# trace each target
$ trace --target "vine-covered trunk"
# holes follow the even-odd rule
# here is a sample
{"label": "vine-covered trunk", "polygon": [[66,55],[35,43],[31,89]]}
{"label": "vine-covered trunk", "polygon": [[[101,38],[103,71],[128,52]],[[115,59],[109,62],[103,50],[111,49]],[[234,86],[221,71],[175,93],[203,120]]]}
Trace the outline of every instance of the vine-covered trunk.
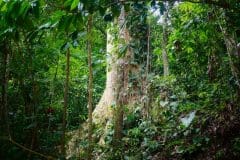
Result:
{"label": "vine-covered trunk", "polygon": [[[95,126],[102,130],[98,132],[97,137],[93,137],[95,141],[99,141],[100,144],[104,145],[105,143],[104,139],[108,129],[113,124],[114,133],[113,138],[113,144],[118,147],[120,146],[122,135],[124,114],[127,109],[130,112],[136,109],[135,104],[144,108],[144,102],[146,82],[147,50],[148,29],[146,21],[147,10],[142,3],[141,5],[136,5],[141,8],[131,8],[127,13],[122,6],[119,17],[115,18],[113,22],[108,24],[107,33],[107,42],[106,46],[107,54],[107,68],[105,89],[101,98],[94,110],[92,116],[92,121]],[[75,155],[79,156],[83,151],[83,148],[79,147],[79,141],[84,140],[87,136],[87,125],[83,124],[81,129],[75,133],[74,132],[72,138],[68,144],[68,157]],[[91,114],[87,122],[91,119]]]}
{"label": "vine-covered trunk", "polygon": [[[125,25],[125,16],[126,14],[123,7],[120,15],[116,21],[110,25],[107,31],[107,75],[106,86],[102,97],[100,101],[94,111],[94,123],[103,123],[109,119],[113,118],[114,113],[111,107],[115,108],[115,125],[115,129],[118,130],[121,128],[122,114],[123,116],[122,110],[122,106],[125,102],[126,105],[126,98],[127,94],[126,91],[128,80],[129,64],[131,57],[131,53],[129,49],[126,49],[126,53],[123,54],[125,55],[120,57],[120,50],[125,47],[125,45],[129,43],[129,39],[130,39],[128,31]],[[115,136],[119,138],[120,134],[117,130],[118,133],[115,133]],[[118,35],[118,39],[117,40],[116,35]]]}
{"label": "vine-covered trunk", "polygon": [[232,74],[235,80],[235,83],[237,87],[237,100],[239,103],[240,99],[240,55],[238,45],[236,38],[235,33],[230,34],[225,31],[227,30],[223,29],[224,39],[226,46],[229,59],[229,62]]}
{"label": "vine-covered trunk", "polygon": [[121,140],[123,125],[124,107],[127,107],[129,111],[134,110],[134,105],[137,104],[142,105],[143,108],[144,100],[146,83],[147,57],[148,28],[146,22],[146,16],[141,15],[146,13],[147,9],[142,6],[139,8],[131,8],[127,13],[123,6],[118,19],[115,19],[114,23],[111,23],[107,31],[107,74],[106,87],[100,101],[96,107],[93,113],[93,119],[94,123],[105,125],[110,119],[114,119],[114,142],[116,143]]}
{"label": "vine-covered trunk", "polygon": [[[130,39],[129,33],[127,29],[125,24],[126,20],[125,18],[127,14],[124,9],[124,7],[121,8],[121,13],[117,20],[113,23],[112,23],[107,32],[107,74],[106,87],[104,91],[103,95],[99,103],[94,111],[94,122],[99,123],[105,125],[104,123],[108,121],[109,119],[113,119],[114,123],[114,142],[117,147],[119,143],[122,136],[123,122],[123,107],[127,105],[129,101],[129,96],[128,89],[129,85],[128,82],[130,66],[130,63],[132,56],[131,50],[125,46],[129,43]],[[125,51],[120,52],[125,48]],[[118,38],[115,36],[118,35]]]}
{"label": "vine-covered trunk", "polygon": [[[229,66],[231,70],[232,77],[234,78],[234,86],[236,89],[236,95],[237,102],[240,102],[240,45],[237,40],[238,40],[237,38],[236,29],[234,28],[229,29],[228,22],[229,17],[227,17],[225,11],[221,10],[220,9],[219,14],[218,23],[221,30],[227,51],[228,58],[229,62]],[[216,16],[217,14],[219,12],[216,12]]]}

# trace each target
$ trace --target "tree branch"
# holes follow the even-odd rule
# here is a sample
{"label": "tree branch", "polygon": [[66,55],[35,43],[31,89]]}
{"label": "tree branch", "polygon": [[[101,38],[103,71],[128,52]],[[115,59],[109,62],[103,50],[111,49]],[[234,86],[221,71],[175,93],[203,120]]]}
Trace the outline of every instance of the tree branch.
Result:
{"label": "tree branch", "polygon": [[26,151],[39,156],[44,158],[48,160],[52,160],[57,159],[51,156],[45,155],[43,154],[30,149],[18,143],[14,140],[10,137],[12,136],[9,137],[0,137],[0,139],[9,141],[10,142],[13,144]]}

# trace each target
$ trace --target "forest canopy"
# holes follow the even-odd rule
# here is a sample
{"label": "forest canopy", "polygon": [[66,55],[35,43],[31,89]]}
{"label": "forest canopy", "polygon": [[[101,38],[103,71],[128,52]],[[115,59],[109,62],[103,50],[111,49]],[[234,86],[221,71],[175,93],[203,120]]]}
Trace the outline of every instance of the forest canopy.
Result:
{"label": "forest canopy", "polygon": [[36,160],[42,159],[135,160],[193,160],[216,160],[238,159],[240,155],[240,26],[240,0],[235,0],[0,0],[0,78],[1,82],[0,93],[0,159],[7,160],[23,159]]}

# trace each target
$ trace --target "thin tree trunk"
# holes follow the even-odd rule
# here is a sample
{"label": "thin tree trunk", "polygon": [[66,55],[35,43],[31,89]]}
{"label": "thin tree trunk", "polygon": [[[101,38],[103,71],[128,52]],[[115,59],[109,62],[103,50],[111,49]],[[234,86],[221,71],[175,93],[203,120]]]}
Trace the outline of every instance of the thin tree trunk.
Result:
{"label": "thin tree trunk", "polygon": [[144,113],[143,113],[146,119],[147,117],[148,119],[149,113],[150,97],[148,91],[149,93],[149,80],[150,64],[150,38],[151,34],[150,25],[150,19],[148,24],[147,39],[147,57],[146,62],[147,60],[146,65],[146,77],[144,91],[145,89],[144,104]]}
{"label": "thin tree trunk", "polygon": [[[36,109],[37,101],[37,86],[34,75],[33,68],[33,58],[34,54],[29,46],[31,45],[27,43],[26,46],[27,52],[28,50],[29,61],[30,65],[29,63],[28,73],[30,76],[31,85],[31,89],[30,92],[32,93],[32,97],[30,98],[29,99],[29,104],[30,110],[29,108],[30,113],[29,113],[32,118],[30,119],[32,119],[30,123],[34,125],[33,126],[31,130],[31,131],[30,135],[31,133],[30,149],[33,150],[35,149],[37,142],[37,119],[36,115],[37,115]],[[31,159],[32,153],[30,152],[29,151],[28,158]]]}
{"label": "thin tree trunk", "polygon": [[87,33],[88,31],[87,51],[88,49],[88,60],[89,74],[88,91],[88,139],[89,143],[88,150],[88,160],[91,160],[92,158],[93,144],[92,135],[93,129],[92,120],[93,102],[93,78],[92,61],[92,22],[92,15],[89,15],[88,20]]}
{"label": "thin tree trunk", "polygon": [[[54,77],[52,81],[51,83],[50,81],[50,91],[49,96],[50,108],[49,107],[50,111],[53,103],[53,98],[55,94],[55,88],[54,84],[56,80],[58,73],[59,64],[59,60],[60,56],[58,56],[57,62],[56,66],[57,65],[55,70]],[[49,114],[48,119],[48,131],[50,131],[51,123],[51,117],[50,119],[51,114]]]}
{"label": "thin tree trunk", "polygon": [[69,86],[69,82],[70,68],[69,70],[70,66],[70,48],[68,48],[66,52],[66,74],[64,90],[64,100],[63,113],[62,130],[62,137],[61,152],[63,156],[64,158],[66,154],[65,141],[66,128],[67,116],[68,99]]}
{"label": "thin tree trunk", "polygon": [[167,49],[167,42],[168,38],[167,29],[167,21],[168,13],[166,10],[163,16],[163,33],[162,37],[163,35],[162,40],[162,54],[163,64],[164,72],[164,76],[168,76],[170,72],[169,69],[169,63]]}
{"label": "thin tree trunk", "polygon": [[9,133],[9,132],[8,115],[7,100],[7,96],[8,80],[8,65],[9,49],[6,42],[5,41],[2,47],[3,48],[2,53],[2,85],[1,83],[2,90],[2,94],[1,109],[0,113],[1,113],[0,117],[1,121],[5,123],[6,133],[10,134]]}
{"label": "thin tree trunk", "polygon": [[54,87],[54,83],[56,80],[58,72],[59,64],[59,60],[60,56],[58,56],[57,62],[56,66],[57,64],[55,71],[53,79],[51,84],[50,85],[50,94],[49,95],[50,99],[49,97],[50,101],[50,105],[52,105],[53,101],[53,98],[55,93],[54,89],[55,91]]}
{"label": "thin tree trunk", "polygon": [[[31,135],[32,133],[31,137],[32,136],[30,149],[33,150],[35,150],[38,145],[38,124],[37,113],[37,109],[36,107],[39,101],[38,100],[39,93],[38,90],[38,86],[37,82],[36,82],[33,77],[32,81],[33,80],[32,88],[33,98],[32,104],[33,108],[32,114],[33,118],[32,122],[34,125],[34,126],[31,132],[32,132]],[[32,154],[32,153],[29,152],[29,158],[31,158]]]}

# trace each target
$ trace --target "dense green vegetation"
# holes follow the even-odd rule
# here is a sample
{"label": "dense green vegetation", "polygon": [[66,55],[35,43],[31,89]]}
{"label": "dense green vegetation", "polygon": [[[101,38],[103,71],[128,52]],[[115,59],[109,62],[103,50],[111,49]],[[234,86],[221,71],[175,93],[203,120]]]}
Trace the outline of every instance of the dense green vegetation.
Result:
{"label": "dense green vegetation", "polygon": [[90,159],[115,160],[119,159],[128,160],[161,160],[172,159],[183,160],[240,159],[240,153],[240,4],[239,0],[191,0],[187,1],[135,0],[126,1],[104,0],[0,0],[0,74],[1,79],[0,116],[0,159],[6,160],[31,159]]}

